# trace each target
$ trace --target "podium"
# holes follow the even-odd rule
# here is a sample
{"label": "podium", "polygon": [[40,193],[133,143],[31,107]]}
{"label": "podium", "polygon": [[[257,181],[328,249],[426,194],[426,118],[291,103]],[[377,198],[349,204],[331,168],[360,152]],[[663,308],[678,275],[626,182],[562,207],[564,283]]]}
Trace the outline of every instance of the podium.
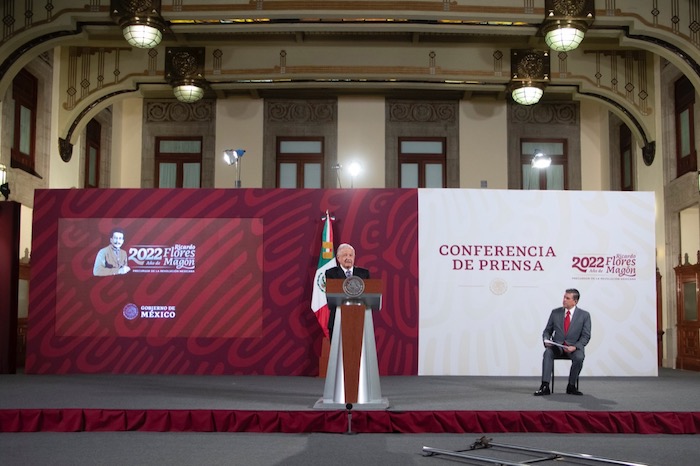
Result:
{"label": "podium", "polygon": [[373,320],[373,309],[378,311],[381,307],[381,294],[382,284],[381,280],[371,279],[364,280],[354,276],[347,279],[328,279],[326,285],[327,304],[336,308],[335,319],[323,396],[313,407],[319,409],[346,409],[350,403],[353,409],[376,410],[387,409],[389,405],[387,398],[382,398],[380,385]]}

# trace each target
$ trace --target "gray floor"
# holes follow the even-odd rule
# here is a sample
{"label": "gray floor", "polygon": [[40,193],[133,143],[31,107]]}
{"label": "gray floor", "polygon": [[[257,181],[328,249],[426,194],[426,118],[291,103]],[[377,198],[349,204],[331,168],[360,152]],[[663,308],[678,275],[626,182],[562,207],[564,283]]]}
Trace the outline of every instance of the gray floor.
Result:
{"label": "gray floor", "polygon": [[[182,433],[116,432],[65,433],[0,433],[0,465],[64,465],[87,464],[110,465],[293,465],[421,465],[488,464],[441,455],[424,457],[423,446],[452,451],[467,449],[477,438],[486,435],[498,443],[572,453],[585,453],[627,462],[660,466],[700,464],[700,435],[511,434],[479,432],[471,434],[330,434]],[[215,409],[309,410],[322,394],[324,381],[319,378],[250,376],[165,376],[85,375],[44,376],[20,375],[0,375],[0,409],[27,408]],[[556,393],[549,397],[533,397],[532,392],[538,387],[537,378],[517,377],[381,377],[382,394],[389,399],[391,410],[524,410],[665,411],[700,412],[700,373],[663,369],[657,378],[582,378],[580,388],[586,395],[579,397],[564,394],[565,378],[557,378]],[[471,453],[494,458],[503,458],[499,448]],[[578,461],[549,461],[537,464],[591,464]],[[520,454],[504,458],[514,462],[531,459]]]}
{"label": "gray floor", "polygon": [[[486,464],[445,456],[423,456],[423,446],[451,451],[465,450],[484,434],[365,434],[351,435],[339,434],[157,433],[122,432],[118,433],[56,433],[0,434],[0,463],[6,466],[67,465],[93,464],[98,465],[235,465],[258,466],[290,465],[405,466],[446,466],[464,464]],[[492,442],[570,453],[585,453],[621,461],[658,466],[694,466],[699,464],[700,438],[695,436],[633,435],[601,435],[577,434],[559,435],[537,434],[490,434]],[[472,453],[495,458],[503,458],[499,449],[477,451]],[[595,464],[582,462],[550,461],[538,464],[558,465],[573,464]],[[507,459],[521,461],[532,457],[519,454]]]}
{"label": "gray floor", "polygon": [[[97,375],[18,375],[0,375],[0,408],[86,408],[149,409],[310,410],[323,393],[324,379],[311,377],[232,376]],[[531,396],[540,384],[537,377],[478,377],[394,376],[381,378],[382,395],[389,400],[391,410],[518,410],[655,411],[700,411],[700,372],[661,369],[658,377],[629,378],[603,377],[581,378],[580,387],[584,397],[565,395],[566,377],[556,377],[554,395],[547,397]]]}

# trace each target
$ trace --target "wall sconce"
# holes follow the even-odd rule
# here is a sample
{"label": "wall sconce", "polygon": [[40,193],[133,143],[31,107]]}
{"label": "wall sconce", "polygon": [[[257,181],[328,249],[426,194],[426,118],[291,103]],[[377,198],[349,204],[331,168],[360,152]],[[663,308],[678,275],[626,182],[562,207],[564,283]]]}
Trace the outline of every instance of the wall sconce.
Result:
{"label": "wall sconce", "polygon": [[178,101],[186,103],[192,103],[198,101],[203,97],[207,83],[204,77],[204,60],[205,47],[167,47],[166,51],[165,74],[166,78],[173,88],[174,94]]}
{"label": "wall sconce", "polygon": [[551,164],[551,157],[547,156],[542,151],[536,150],[531,163],[532,167],[537,169],[541,169],[548,168]]}
{"label": "wall sconce", "polygon": [[242,149],[228,149],[224,151],[223,156],[224,160],[229,166],[235,164],[237,177],[236,178],[235,185],[236,189],[241,187],[240,171],[241,163],[241,159],[246,151]]}
{"label": "wall sconce", "polygon": [[4,164],[0,164],[0,195],[1,193],[4,197],[7,201],[11,192],[9,186],[7,175],[7,169]]}
{"label": "wall sconce", "polygon": [[138,1],[122,0],[111,0],[110,7],[111,15],[120,26],[124,36],[127,41],[131,46],[139,48],[154,48],[162,41],[162,33],[166,26],[164,21],[160,14],[161,4],[161,0],[142,0]]}
{"label": "wall sconce", "polygon": [[593,22],[595,15],[595,0],[545,0],[545,18],[541,30],[545,37],[545,41],[550,49],[560,52],[566,52],[576,49],[583,40],[585,33]]}
{"label": "wall sconce", "polygon": [[523,105],[532,105],[538,103],[543,94],[544,89],[549,81],[550,69],[550,59],[548,51],[515,49],[511,51],[511,76],[510,89],[513,100],[517,103]]}

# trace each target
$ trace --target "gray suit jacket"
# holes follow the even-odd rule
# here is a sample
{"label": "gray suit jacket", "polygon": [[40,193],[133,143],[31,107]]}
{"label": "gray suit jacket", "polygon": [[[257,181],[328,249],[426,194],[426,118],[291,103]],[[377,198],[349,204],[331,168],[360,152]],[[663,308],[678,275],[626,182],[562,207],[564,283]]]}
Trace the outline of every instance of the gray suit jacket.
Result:
{"label": "gray suit jacket", "polygon": [[565,334],[563,325],[565,316],[565,309],[562,307],[552,310],[548,321],[543,333],[543,339],[550,339],[558,343],[564,343],[565,340],[568,345],[576,347],[578,351],[584,352],[584,348],[589,342],[591,335],[591,321],[590,314],[577,306],[567,334]]}

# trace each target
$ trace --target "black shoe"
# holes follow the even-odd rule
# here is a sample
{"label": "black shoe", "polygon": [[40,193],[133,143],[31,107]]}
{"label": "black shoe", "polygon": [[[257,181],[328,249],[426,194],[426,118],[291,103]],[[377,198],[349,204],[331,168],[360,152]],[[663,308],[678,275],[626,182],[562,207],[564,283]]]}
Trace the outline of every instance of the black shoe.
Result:
{"label": "black shoe", "polygon": [[572,395],[583,395],[583,393],[578,390],[575,385],[568,384],[567,386],[566,393]]}
{"label": "black shoe", "polygon": [[550,388],[548,383],[543,382],[540,387],[535,393],[534,391],[534,396],[546,396],[551,394]]}

